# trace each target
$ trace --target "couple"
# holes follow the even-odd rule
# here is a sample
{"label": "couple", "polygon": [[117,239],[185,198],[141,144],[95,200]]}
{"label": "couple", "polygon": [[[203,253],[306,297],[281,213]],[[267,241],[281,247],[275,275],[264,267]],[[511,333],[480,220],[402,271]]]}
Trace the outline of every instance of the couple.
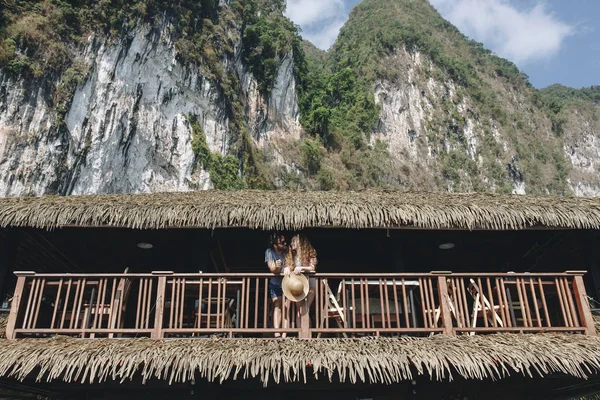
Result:
{"label": "couple", "polygon": [[[273,318],[273,325],[275,329],[281,329],[282,313],[282,302],[283,296],[281,275],[288,275],[291,273],[299,274],[303,272],[316,272],[317,258],[317,253],[306,236],[302,234],[295,234],[290,241],[289,248],[287,245],[285,235],[280,232],[276,232],[271,235],[269,242],[269,247],[265,253],[265,261],[270,271],[277,276],[270,278],[269,285],[269,289],[270,297],[274,307]],[[316,278],[309,278],[310,288],[306,299],[309,310],[315,296]],[[299,312],[296,317],[297,321],[297,326],[300,326],[300,317]],[[275,333],[275,337],[281,337],[281,333]]]}

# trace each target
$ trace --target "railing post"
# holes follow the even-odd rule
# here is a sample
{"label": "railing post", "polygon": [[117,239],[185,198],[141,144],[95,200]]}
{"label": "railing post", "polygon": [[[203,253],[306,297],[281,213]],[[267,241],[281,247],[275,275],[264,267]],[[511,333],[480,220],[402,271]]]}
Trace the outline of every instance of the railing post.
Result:
{"label": "railing post", "polygon": [[15,339],[15,334],[14,332],[18,316],[18,315],[27,277],[35,275],[35,273],[30,271],[19,271],[14,273],[17,277],[17,281],[16,286],[11,305],[11,309],[7,323],[6,332],[6,339]]}
{"label": "railing post", "polygon": [[158,277],[157,291],[155,311],[155,318],[153,331],[151,335],[151,339],[162,339],[163,334],[162,331],[163,323],[163,319],[165,304],[165,294],[166,290],[167,276],[174,274],[172,271],[153,271],[152,274]]}
{"label": "railing post", "polygon": [[[440,312],[443,330],[443,334],[447,336],[455,336],[455,331],[452,322],[452,316],[450,310],[448,290],[447,281],[446,282],[447,276],[445,275],[437,275],[438,285],[438,293],[440,304]],[[433,272],[434,274],[437,272]]]}
{"label": "railing post", "polygon": [[310,319],[308,307],[308,302],[306,298],[300,302],[301,330],[299,334],[299,339],[311,339],[310,326]]}
{"label": "railing post", "polygon": [[583,275],[584,271],[566,271],[570,274],[574,274],[573,279],[573,288],[577,309],[581,323],[586,328],[585,333],[586,335],[595,336],[597,334],[587,296]]}

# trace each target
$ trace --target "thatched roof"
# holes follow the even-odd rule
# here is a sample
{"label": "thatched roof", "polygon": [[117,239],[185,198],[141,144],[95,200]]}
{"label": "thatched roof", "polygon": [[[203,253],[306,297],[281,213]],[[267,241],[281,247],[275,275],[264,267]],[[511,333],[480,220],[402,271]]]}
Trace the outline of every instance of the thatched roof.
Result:
{"label": "thatched roof", "polygon": [[266,229],[300,229],[310,227],[377,228],[405,226],[429,229],[453,228],[470,229],[519,229],[541,226],[555,228],[600,229],[600,199],[541,197],[512,195],[427,193],[411,193],[369,190],[360,192],[222,191],[206,191],[178,193],[72,196],[65,197],[49,196],[33,198],[0,198],[0,226],[50,228],[62,226],[113,226],[135,228],[196,227],[200,228],[243,227]]}
{"label": "thatched roof", "polygon": [[220,382],[230,379],[259,378],[265,386],[270,382],[305,382],[310,375],[346,382],[393,383],[411,379],[418,375],[425,375],[434,380],[446,380],[458,376],[468,379],[505,378],[515,374],[538,377],[560,372],[582,379],[600,370],[600,338],[577,335],[528,335],[491,335],[448,337],[440,335],[428,338],[380,338],[307,340],[229,339],[172,339],[168,340],[134,339],[77,339],[69,338],[0,340],[0,376],[23,380],[28,377],[44,381],[61,380],[69,382],[93,383],[111,380],[122,381],[141,376],[144,381],[155,379],[177,382],[186,382],[197,378]]}

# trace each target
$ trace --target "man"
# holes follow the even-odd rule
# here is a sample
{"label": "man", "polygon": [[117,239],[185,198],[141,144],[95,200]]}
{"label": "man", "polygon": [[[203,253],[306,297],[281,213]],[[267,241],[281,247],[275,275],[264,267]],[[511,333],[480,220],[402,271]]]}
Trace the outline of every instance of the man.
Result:
{"label": "man", "polygon": [[[269,279],[269,294],[274,308],[273,313],[273,326],[276,330],[281,328],[282,314],[282,300],[283,296],[282,287],[282,279],[281,275],[285,264],[286,243],[285,236],[280,232],[275,232],[270,236],[269,243],[269,247],[265,252],[265,261],[271,273],[277,275]],[[275,338],[282,337],[280,332],[275,332]]]}

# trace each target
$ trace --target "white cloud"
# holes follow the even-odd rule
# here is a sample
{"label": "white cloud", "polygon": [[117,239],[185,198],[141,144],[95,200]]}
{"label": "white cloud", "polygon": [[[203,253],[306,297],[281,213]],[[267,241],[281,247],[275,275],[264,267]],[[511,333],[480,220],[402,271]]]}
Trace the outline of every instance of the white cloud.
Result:
{"label": "white cloud", "polygon": [[344,3],[342,0],[287,0],[287,6],[286,15],[297,24],[304,26],[308,26],[319,23],[331,18],[339,16],[345,12]]}
{"label": "white cloud", "polygon": [[346,20],[335,20],[330,23],[325,25],[320,29],[311,29],[307,30],[302,33],[303,38],[309,41],[317,47],[321,49],[325,50],[329,49],[336,39],[338,35],[340,30],[344,24]]}
{"label": "white cloud", "polygon": [[287,5],[286,16],[302,27],[302,36],[319,48],[326,50],[333,44],[341,28],[349,16],[343,0],[287,0]]}
{"label": "white cloud", "polygon": [[507,0],[430,0],[442,15],[461,30],[467,36],[481,42],[501,56],[509,59],[518,64],[524,64],[534,61],[548,59],[557,54],[567,37],[574,33],[574,28],[560,20],[548,10],[544,2],[538,1],[533,8],[526,10],[519,9]]}

